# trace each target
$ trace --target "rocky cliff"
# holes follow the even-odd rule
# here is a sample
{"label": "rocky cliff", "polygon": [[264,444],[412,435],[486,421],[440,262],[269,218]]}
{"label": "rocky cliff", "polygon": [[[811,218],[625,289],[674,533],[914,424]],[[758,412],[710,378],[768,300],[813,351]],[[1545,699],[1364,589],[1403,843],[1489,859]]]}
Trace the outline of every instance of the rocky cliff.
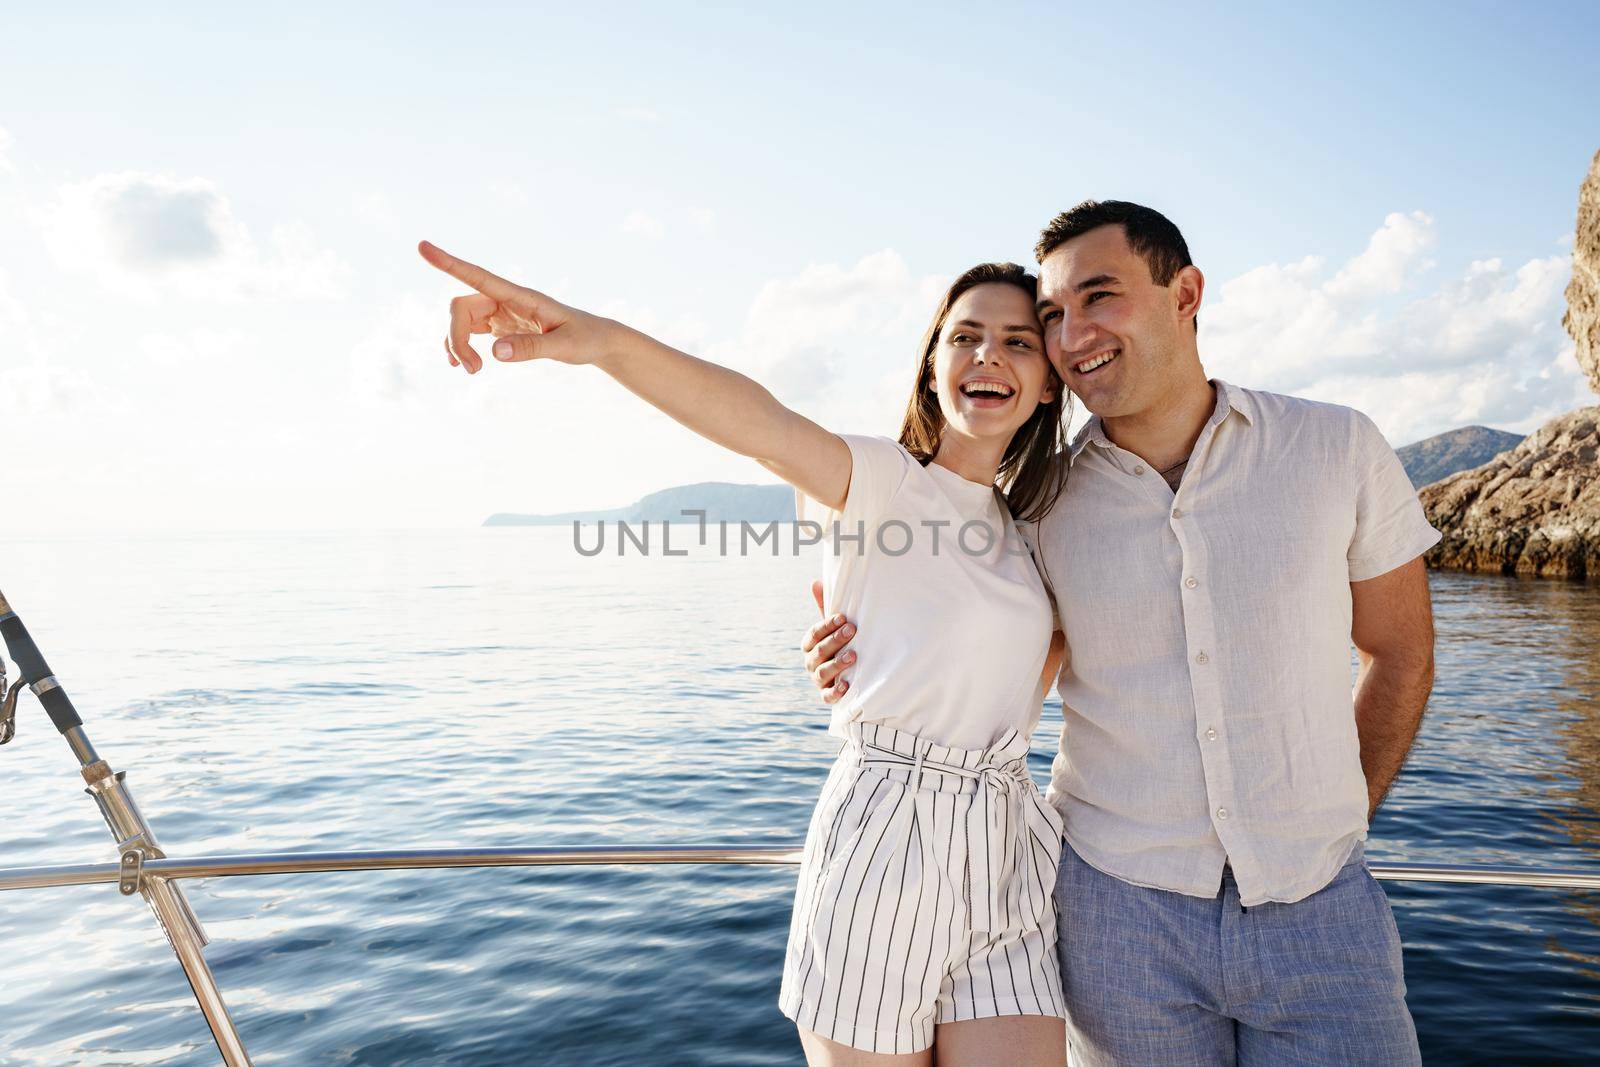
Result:
{"label": "rocky cliff", "polygon": [[1600,408],[1583,408],[1546,424],[1511,451],[1482,466],[1456,474],[1424,488],[1419,494],[1430,522],[1444,534],[1443,540],[1428,553],[1429,565],[1468,570],[1570,578],[1600,578]]}
{"label": "rocky cliff", "polygon": [[[1600,580],[1600,407],[1587,407],[1552,420],[1511,450],[1478,467],[1455,474],[1422,489],[1419,495],[1430,522],[1444,534],[1442,542],[1428,553],[1429,565],[1467,570]],[[1600,392],[1600,156],[1598,152],[1580,189],[1572,281],[1567,290],[1568,310],[1562,322],[1577,344],[1577,357],[1596,392]]]}
{"label": "rocky cliff", "polygon": [[1573,256],[1573,275],[1566,292],[1568,308],[1562,323],[1576,342],[1578,359],[1595,391],[1600,394],[1600,153],[1596,153],[1589,174],[1581,188]]}

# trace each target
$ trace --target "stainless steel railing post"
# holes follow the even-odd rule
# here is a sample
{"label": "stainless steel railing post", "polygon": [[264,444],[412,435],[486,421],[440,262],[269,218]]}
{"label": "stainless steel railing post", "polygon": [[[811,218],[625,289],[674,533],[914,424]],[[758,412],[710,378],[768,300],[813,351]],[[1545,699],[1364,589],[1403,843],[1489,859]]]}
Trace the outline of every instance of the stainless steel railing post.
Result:
{"label": "stainless steel railing post", "polygon": [[[140,894],[147,901],[178,958],[227,1067],[248,1067],[250,1060],[203,953],[208,938],[181,889],[166,876],[142,871],[146,858],[158,861],[166,857],[124,783],[124,776],[99,757],[83,729],[81,718],[20,618],[0,592],[0,639],[18,666],[21,679],[34,694],[79,761],[85,781],[117,843],[119,852],[118,885],[124,895]],[[9,740],[16,724],[7,716],[0,720],[0,745]],[[0,712],[14,709],[8,700]]]}
{"label": "stainless steel railing post", "polygon": [[106,760],[99,759],[80,726],[68,731],[68,741],[82,762],[87,791],[95,799],[117,843],[122,859],[118,886],[125,895],[139,894],[145,899],[162,928],[183,969],[227,1067],[249,1067],[251,1061],[203,952],[208,938],[181,888],[167,877],[143,872],[143,861],[167,858],[125,784],[124,772],[113,772]]}

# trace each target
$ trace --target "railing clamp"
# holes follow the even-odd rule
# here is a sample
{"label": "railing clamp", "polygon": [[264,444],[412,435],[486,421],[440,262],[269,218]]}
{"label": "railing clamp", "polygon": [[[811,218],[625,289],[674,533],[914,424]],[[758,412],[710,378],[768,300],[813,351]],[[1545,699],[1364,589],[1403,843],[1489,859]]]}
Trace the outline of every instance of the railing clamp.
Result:
{"label": "railing clamp", "polygon": [[142,886],[143,873],[144,851],[136,847],[130,847],[122,852],[120,857],[118,887],[120,893],[125,896],[131,896],[139,893]]}
{"label": "railing clamp", "polygon": [[130,837],[118,842],[118,849],[120,853],[118,887],[123,896],[131,896],[141,892],[144,888],[143,863],[148,859],[164,859],[166,853],[152,842],[147,831],[142,830]]}

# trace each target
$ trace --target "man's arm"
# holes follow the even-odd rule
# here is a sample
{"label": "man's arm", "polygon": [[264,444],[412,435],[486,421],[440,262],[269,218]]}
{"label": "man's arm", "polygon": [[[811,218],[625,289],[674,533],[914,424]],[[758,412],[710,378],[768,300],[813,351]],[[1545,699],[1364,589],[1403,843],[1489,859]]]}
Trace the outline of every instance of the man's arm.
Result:
{"label": "man's arm", "polygon": [[1358,651],[1360,666],[1355,693],[1355,712],[1361,759],[1369,794],[1369,821],[1373,817],[1405,761],[1419,727],[1431,691],[1434,667],[1434,632],[1426,569],[1420,556],[1378,577],[1350,583],[1352,598],[1352,639]]}

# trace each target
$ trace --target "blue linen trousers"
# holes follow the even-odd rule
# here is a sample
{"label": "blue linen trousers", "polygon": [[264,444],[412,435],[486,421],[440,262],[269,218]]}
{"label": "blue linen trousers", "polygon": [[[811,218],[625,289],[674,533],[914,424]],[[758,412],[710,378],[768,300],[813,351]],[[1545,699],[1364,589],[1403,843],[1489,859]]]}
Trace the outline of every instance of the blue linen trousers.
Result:
{"label": "blue linen trousers", "polygon": [[1302,1065],[1420,1065],[1415,1028],[1405,1002],[1400,939],[1386,895],[1368,870],[1360,844],[1329,885],[1299,901],[1242,907],[1231,872],[1225,870],[1220,892],[1214,900],[1132,885],[1093,868],[1065,844],[1056,886],[1058,946],[1073,1067],[1124,1067]]}

